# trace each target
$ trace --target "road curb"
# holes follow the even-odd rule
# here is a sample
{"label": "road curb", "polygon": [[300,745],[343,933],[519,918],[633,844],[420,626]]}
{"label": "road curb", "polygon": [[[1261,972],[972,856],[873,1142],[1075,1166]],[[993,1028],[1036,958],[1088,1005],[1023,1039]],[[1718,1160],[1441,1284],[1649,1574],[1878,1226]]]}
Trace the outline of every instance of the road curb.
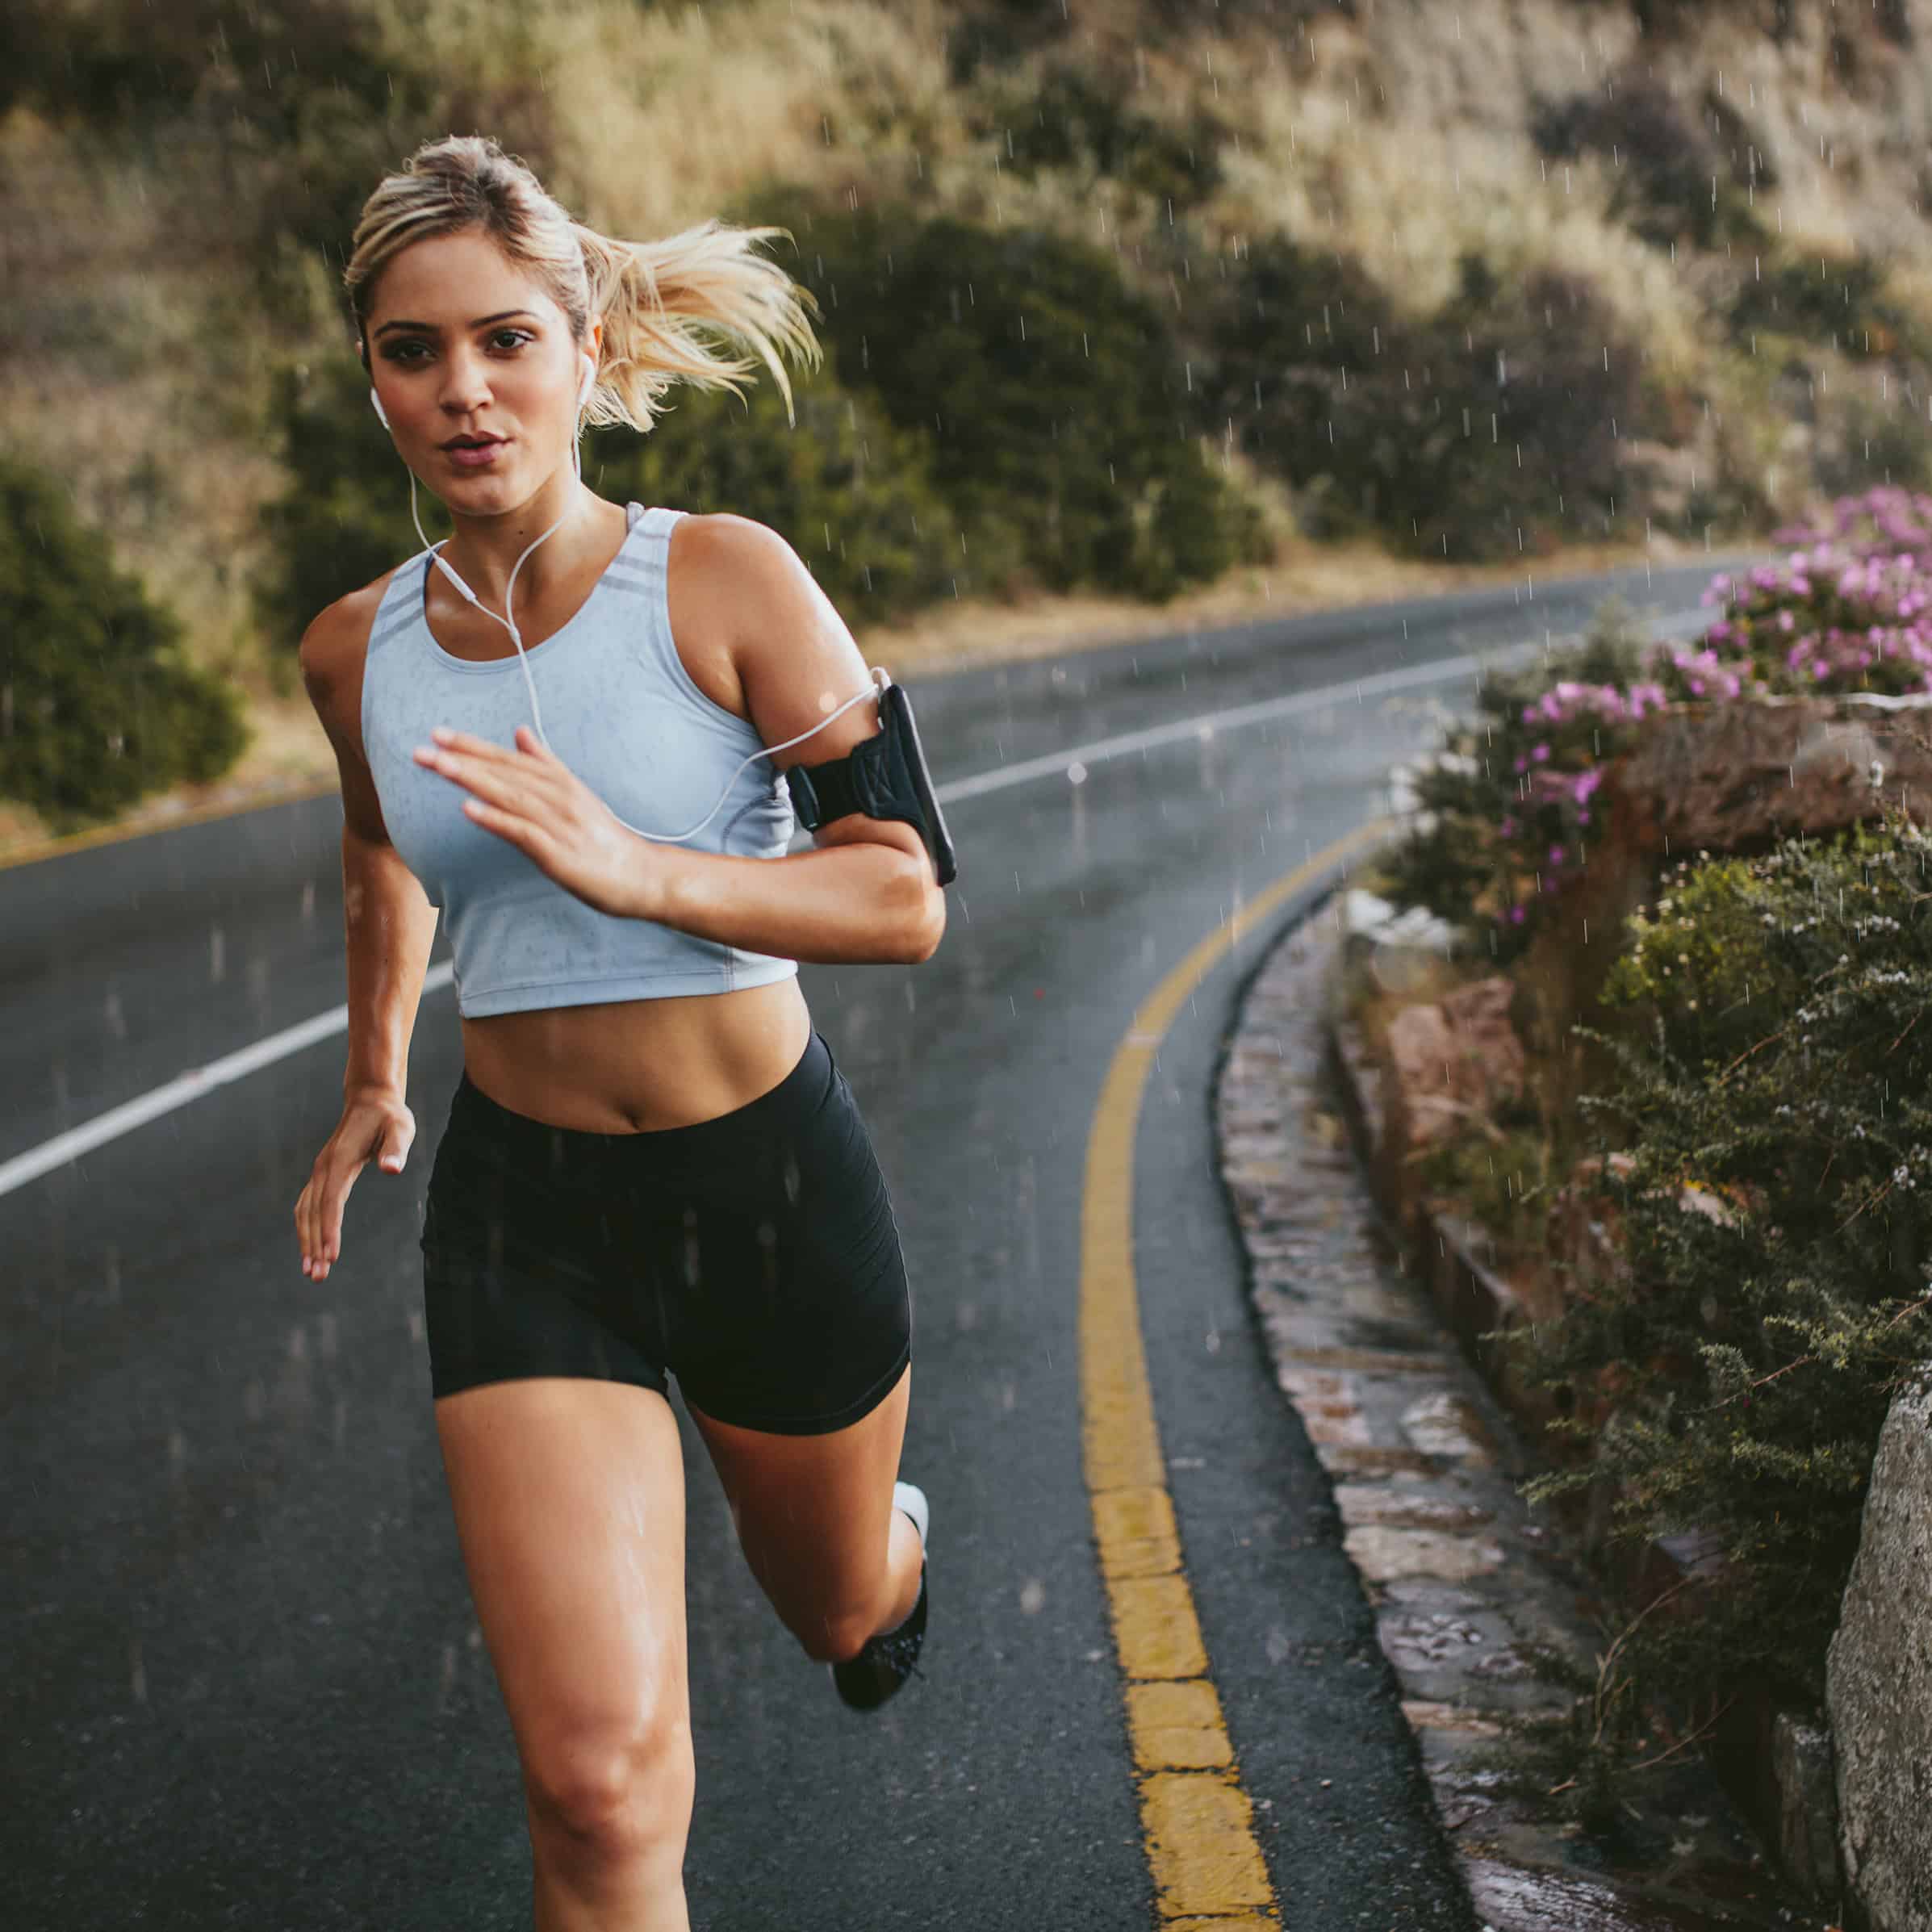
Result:
{"label": "road curb", "polygon": [[1572,1699],[1536,1662],[1550,1654],[1593,1676],[1602,1641],[1587,1576],[1517,1490],[1535,1466],[1512,1426],[1445,1326],[1416,1266],[1388,1232],[1363,1168],[1331,1058],[1330,1018],[1344,939],[1333,891],[1278,939],[1244,989],[1213,1097],[1219,1163],[1248,1261],[1249,1295],[1272,1370],[1332,1481],[1345,1549],[1360,1575],[1457,1870],[1485,1932],[1524,1932],[1587,1923],[1595,1932],[1654,1932],[1733,1926],[1823,1929],[1827,1922],[1782,1888],[1708,1771],[1687,1757],[1658,1787],[1656,1828],[1618,1849],[1598,1845],[1516,1787],[1506,1763],[1524,1721],[1559,1714]]}

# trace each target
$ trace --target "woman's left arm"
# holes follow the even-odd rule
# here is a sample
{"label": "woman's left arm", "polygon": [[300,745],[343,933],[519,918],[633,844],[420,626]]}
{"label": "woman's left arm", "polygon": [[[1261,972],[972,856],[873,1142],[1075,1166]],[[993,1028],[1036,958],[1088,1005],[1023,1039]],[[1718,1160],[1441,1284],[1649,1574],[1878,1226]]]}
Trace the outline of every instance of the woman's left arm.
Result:
{"label": "woman's left arm", "polygon": [[[745,949],[809,962],[922,962],[933,956],[945,929],[946,901],[920,834],[912,824],[854,813],[822,825],[814,834],[815,850],[764,860],[638,841],[635,914]],[[698,541],[679,561],[698,565],[700,584],[711,590],[690,603],[713,614],[755,730],[767,746],[797,738],[869,684],[869,673],[859,648],[831,601],[783,535],[751,519],[718,514],[687,533]],[[879,730],[876,704],[869,702],[853,705],[830,725],[766,761],[776,770],[839,759]]]}
{"label": "woman's left arm", "polygon": [[[443,728],[415,756],[471,793],[463,808],[475,822],[523,850],[544,872],[595,909],[615,916],[642,918],[750,951],[814,963],[921,963],[935,951],[945,927],[945,898],[919,832],[910,824],[851,813],[817,828],[815,850],[771,859],[709,853],[634,834],[526,726],[518,726],[513,749]],[[868,668],[842,618],[786,539],[766,525],[730,513],[691,519],[679,529],[680,604],[733,670],[754,727],[767,746],[798,738],[871,684]],[[843,756],[879,729],[876,703],[860,703],[770,760],[780,772],[797,761],[813,765]]]}

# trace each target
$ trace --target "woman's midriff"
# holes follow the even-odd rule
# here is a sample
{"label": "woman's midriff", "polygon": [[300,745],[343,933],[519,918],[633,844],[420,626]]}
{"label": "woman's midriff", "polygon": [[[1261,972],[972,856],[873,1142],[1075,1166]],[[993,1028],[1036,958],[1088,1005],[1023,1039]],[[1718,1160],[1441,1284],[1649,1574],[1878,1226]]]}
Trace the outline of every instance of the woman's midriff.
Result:
{"label": "woman's midriff", "polygon": [[712,1119],[742,1106],[780,1085],[801,1059],[812,1034],[809,1013],[795,974],[767,985],[721,993],[532,1010],[462,1020],[465,1068],[472,1083],[490,1098],[512,1111],[559,1127],[604,1133],[661,1131]]}

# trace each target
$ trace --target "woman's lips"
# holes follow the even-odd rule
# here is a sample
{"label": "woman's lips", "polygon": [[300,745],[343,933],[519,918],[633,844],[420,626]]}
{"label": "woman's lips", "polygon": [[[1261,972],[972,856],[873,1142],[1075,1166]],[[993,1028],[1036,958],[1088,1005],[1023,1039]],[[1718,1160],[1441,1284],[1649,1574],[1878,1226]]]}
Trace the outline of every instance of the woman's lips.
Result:
{"label": "woman's lips", "polygon": [[504,440],[500,439],[478,445],[451,445],[445,453],[456,466],[465,469],[479,469],[488,466],[495,461],[500,451],[507,446]]}

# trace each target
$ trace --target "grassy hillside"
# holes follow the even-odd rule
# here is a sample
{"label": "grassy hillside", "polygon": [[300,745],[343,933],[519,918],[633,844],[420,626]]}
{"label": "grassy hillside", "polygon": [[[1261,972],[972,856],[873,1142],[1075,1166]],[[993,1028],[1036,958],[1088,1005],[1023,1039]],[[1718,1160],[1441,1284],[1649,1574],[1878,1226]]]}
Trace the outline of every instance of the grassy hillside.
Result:
{"label": "grassy hillside", "polygon": [[[191,655],[246,686],[266,718],[286,701],[293,638],[263,583],[278,567],[262,512],[287,490],[291,383],[330,399],[354,362],[335,276],[361,197],[420,139],[454,129],[491,132],[531,161],[573,212],[608,232],[646,237],[717,214],[794,228],[786,266],[820,296],[833,357],[815,383],[852,424],[871,419],[960,517],[1006,516],[1002,568],[960,589],[910,561],[896,606],[834,591],[855,629],[1052,632],[1058,597],[1121,615],[1104,582],[1052,583],[1021,492],[962,508],[943,428],[918,447],[916,356],[874,368],[880,337],[915,312],[889,268],[933,233],[985,236],[982,288],[1014,307],[1045,278],[1091,290],[1094,313],[1133,317],[1147,359],[1116,386],[1198,456],[1252,526],[1210,577],[1187,584],[1148,562],[1140,594],[1195,607],[1266,593],[1321,546],[1346,544],[1377,573],[1532,564],[1549,575],[1574,546],[1748,542],[1827,496],[1886,479],[1926,485],[1932,337],[1932,0],[1838,6],[1412,0],[714,0],[706,6],[591,0],[45,0],[0,89],[0,236],[10,353],[0,364],[2,439],[67,486],[77,511],[186,622]],[[645,487],[703,489],[696,443],[736,433],[689,391],[634,470]],[[1056,389],[1019,402],[995,452],[1040,420],[1092,437],[1107,399]],[[394,521],[392,560],[417,546],[405,512]]]}

